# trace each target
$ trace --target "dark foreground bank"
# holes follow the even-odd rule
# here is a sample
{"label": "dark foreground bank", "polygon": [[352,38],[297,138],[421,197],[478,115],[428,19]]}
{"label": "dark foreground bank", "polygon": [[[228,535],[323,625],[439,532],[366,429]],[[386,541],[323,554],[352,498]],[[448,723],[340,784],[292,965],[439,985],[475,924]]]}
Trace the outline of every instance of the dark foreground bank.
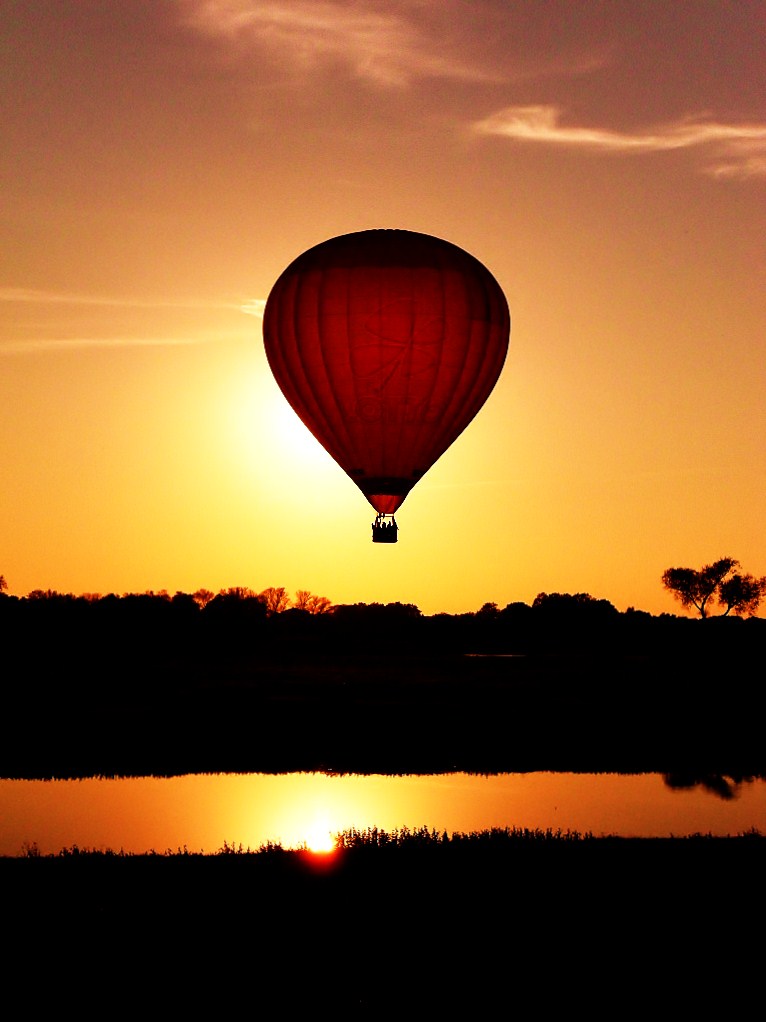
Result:
{"label": "dark foreground bank", "polygon": [[5,929],[12,947],[5,961],[7,991],[20,981],[18,962],[34,968],[36,980],[26,986],[27,1006],[49,1004],[60,1011],[77,1006],[81,1018],[126,1013],[230,1012],[249,1014],[362,1010],[415,1018],[425,1011],[499,1012],[506,1018],[520,1011],[569,1012],[613,1019],[644,1011],[685,1014],[718,1005],[730,1015],[746,1010],[760,981],[760,930],[764,905],[764,837],[634,840],[498,831],[449,838],[421,831],[397,838],[365,834],[328,858],[271,848],[248,854],[130,856],[75,853],[49,857],[0,860]]}

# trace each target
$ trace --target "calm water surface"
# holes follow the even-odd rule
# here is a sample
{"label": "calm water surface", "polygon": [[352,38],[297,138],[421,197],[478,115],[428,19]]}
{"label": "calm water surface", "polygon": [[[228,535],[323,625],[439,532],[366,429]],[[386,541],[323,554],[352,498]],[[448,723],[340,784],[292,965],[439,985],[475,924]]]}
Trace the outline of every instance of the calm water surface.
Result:
{"label": "calm water surface", "polygon": [[45,855],[72,847],[122,850],[130,852],[190,850],[212,853],[226,845],[256,849],[270,840],[286,847],[321,847],[333,834],[348,829],[422,827],[465,832],[505,826],[639,836],[661,836],[703,833],[734,835],[751,829],[766,830],[766,782],[745,782],[734,789],[734,797],[725,799],[701,785],[678,791],[668,786],[661,775],[576,774],[539,772],[485,777],[460,773],[428,776],[330,776],[322,774],[252,775],[195,775],[172,778],[91,779],[68,781],[0,781],[0,855],[17,855],[33,844]]}

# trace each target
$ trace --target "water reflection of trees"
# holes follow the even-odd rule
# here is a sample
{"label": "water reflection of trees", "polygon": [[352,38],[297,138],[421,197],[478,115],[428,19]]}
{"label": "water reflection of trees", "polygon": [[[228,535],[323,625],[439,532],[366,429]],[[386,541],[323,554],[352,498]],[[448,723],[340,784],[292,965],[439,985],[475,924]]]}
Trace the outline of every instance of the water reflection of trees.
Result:
{"label": "water reflection of trees", "polygon": [[727,775],[716,773],[701,774],[691,773],[675,772],[663,775],[663,779],[666,785],[673,790],[686,791],[699,787],[724,800],[732,800],[738,797],[742,785],[757,780],[756,775],[735,774]]}

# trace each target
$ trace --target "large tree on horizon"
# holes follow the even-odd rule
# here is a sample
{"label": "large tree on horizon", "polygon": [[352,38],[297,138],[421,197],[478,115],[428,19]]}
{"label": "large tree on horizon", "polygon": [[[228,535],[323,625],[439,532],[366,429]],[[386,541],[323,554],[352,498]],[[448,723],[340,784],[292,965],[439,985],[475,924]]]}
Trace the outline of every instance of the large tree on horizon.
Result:
{"label": "large tree on horizon", "polygon": [[684,608],[694,607],[702,618],[708,618],[712,604],[716,602],[725,609],[721,616],[726,616],[731,612],[738,614],[755,614],[766,593],[766,577],[757,578],[750,574],[742,574],[736,571],[740,563],[732,557],[724,557],[698,570],[684,567],[667,569],[662,576],[663,586],[675,596]]}

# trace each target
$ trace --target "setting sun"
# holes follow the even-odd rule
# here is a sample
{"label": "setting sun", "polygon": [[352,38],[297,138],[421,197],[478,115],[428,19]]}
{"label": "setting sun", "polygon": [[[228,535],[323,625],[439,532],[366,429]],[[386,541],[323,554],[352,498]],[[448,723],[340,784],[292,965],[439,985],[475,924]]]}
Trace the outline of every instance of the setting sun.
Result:
{"label": "setting sun", "polygon": [[308,850],[316,854],[327,854],[335,850],[335,839],[332,833],[328,830],[324,830],[321,825],[317,824],[317,826],[309,831],[305,839],[305,843]]}

